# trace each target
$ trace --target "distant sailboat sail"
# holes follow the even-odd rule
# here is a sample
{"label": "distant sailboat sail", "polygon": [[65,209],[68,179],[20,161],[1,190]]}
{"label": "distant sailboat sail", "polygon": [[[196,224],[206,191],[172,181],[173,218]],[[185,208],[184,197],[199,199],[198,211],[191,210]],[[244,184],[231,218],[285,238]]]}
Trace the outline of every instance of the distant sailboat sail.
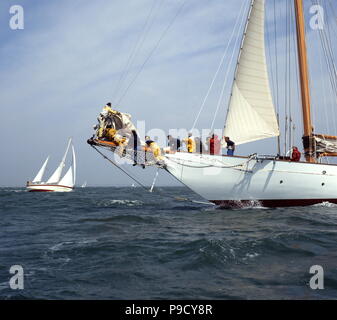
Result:
{"label": "distant sailboat sail", "polygon": [[74,187],[75,183],[76,175],[76,161],[74,148],[72,145],[72,163],[68,170],[64,176],[59,182],[58,185],[65,186]]}
{"label": "distant sailboat sail", "polygon": [[74,182],[73,171],[72,165],[68,170],[64,176],[60,181],[58,184],[58,185],[62,185],[72,187],[74,186]]}
{"label": "distant sailboat sail", "polygon": [[237,144],[241,144],[272,137],[279,136],[279,129],[271,94],[265,54],[264,24],[265,18],[265,0],[255,0],[251,9],[249,21],[248,20],[246,33],[239,58],[234,82],[225,126],[224,135],[229,137]]}
{"label": "distant sailboat sail", "polygon": [[55,171],[52,175],[47,182],[49,184],[58,184],[61,178],[62,172],[65,165],[65,160],[68,153],[69,149],[72,139],[69,139],[68,145],[65,153],[59,165]]}
{"label": "distant sailboat sail", "polygon": [[73,186],[75,186],[76,180],[76,159],[74,147],[72,144],[72,154],[73,158],[72,162],[73,174]]}
{"label": "distant sailboat sail", "polygon": [[47,164],[49,160],[49,156],[48,156],[41,168],[36,176],[33,180],[32,182],[35,183],[39,183],[41,182],[45,172]]}

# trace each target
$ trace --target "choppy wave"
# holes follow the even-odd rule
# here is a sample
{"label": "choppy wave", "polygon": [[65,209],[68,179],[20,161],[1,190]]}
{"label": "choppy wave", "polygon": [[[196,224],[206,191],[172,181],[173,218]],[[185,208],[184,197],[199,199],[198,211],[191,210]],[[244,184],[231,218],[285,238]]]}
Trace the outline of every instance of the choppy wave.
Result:
{"label": "choppy wave", "polygon": [[336,204],[329,202],[321,202],[323,203],[316,204],[311,207],[320,207],[333,208],[337,208],[337,204]]}
{"label": "choppy wave", "polygon": [[309,266],[316,264],[323,265],[330,285],[324,291],[324,298],[336,298],[337,282],[336,265],[337,221],[336,206],[328,203],[302,208],[282,208],[267,210],[255,202],[241,208],[223,210],[194,203],[174,201],[174,197],[195,198],[194,194],[184,188],[162,188],[167,197],[163,198],[140,190],[121,188],[84,188],[71,193],[54,196],[33,194],[0,190],[1,200],[8,205],[1,207],[0,234],[0,271],[14,264],[22,264],[25,270],[27,285],[23,295],[11,292],[7,283],[0,279],[0,298],[91,299],[215,299],[237,298],[250,299],[269,299],[316,298],[322,297],[322,292],[308,292]]}
{"label": "choppy wave", "polygon": [[131,206],[139,206],[143,205],[143,202],[139,200],[118,199],[113,199],[111,200],[102,200],[97,202],[96,205],[99,207],[113,207],[117,205],[133,207]]}
{"label": "choppy wave", "polygon": [[96,239],[85,239],[87,240],[71,241],[66,241],[58,243],[50,247],[49,250],[54,251],[58,251],[69,248],[75,248],[84,247],[90,244],[96,243],[99,241]]}

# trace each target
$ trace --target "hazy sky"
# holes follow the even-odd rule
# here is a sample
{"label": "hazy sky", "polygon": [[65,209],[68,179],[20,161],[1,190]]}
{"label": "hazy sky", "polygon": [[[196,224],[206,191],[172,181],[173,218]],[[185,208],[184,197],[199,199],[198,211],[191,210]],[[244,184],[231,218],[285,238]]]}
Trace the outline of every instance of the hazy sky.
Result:
{"label": "hazy sky", "polygon": [[[78,159],[78,185],[88,180],[88,185],[129,185],[133,182],[118,172],[85,143],[92,134],[92,128],[103,105],[109,101],[114,103],[129,84],[175,15],[183,0],[33,0],[1,0],[0,5],[0,113],[2,145],[0,163],[0,186],[23,186],[27,180],[34,177],[47,155],[51,156],[48,174],[55,169],[63,154],[68,137],[73,136]],[[243,1],[247,10],[250,0],[186,0],[186,4],[137,79],[119,105],[121,111],[131,113],[133,121],[146,120],[146,129],[161,128],[166,131],[172,128],[190,128],[211,82],[228,41]],[[212,120],[227,68],[235,68],[225,63],[197,128],[209,128]],[[116,96],[114,93],[129,56],[138,40],[152,7],[153,18],[146,38],[135,59],[129,74]],[[257,152],[274,155],[276,139],[270,139],[262,142],[239,147],[237,152],[243,154]],[[24,30],[12,30],[9,25],[10,16],[9,9],[14,3],[24,8]],[[278,44],[279,79],[284,79],[283,73],[285,64],[283,23],[279,23]],[[320,95],[326,74],[319,69],[317,61],[312,70],[317,85],[313,97],[317,104],[323,103]],[[131,169],[143,182],[150,184],[155,173],[153,169]],[[229,89],[229,85],[215,124],[218,129],[223,126]],[[278,1],[277,16],[280,21],[285,18],[285,0]],[[174,179],[162,172],[159,184],[177,184]],[[319,109],[314,115],[320,128],[325,129],[323,116]],[[310,63],[316,60],[318,52],[310,43],[309,52]],[[273,1],[269,0],[267,7],[268,22],[273,20]],[[317,33],[309,29],[308,38],[313,43],[318,40]],[[297,99],[293,98],[295,107],[294,118],[300,120]],[[296,134],[296,143],[300,146],[301,126],[299,122]],[[272,57],[271,65],[275,64],[275,49],[272,42],[270,53]],[[269,23],[270,35],[274,39],[273,23]],[[334,104],[328,96],[325,104]],[[281,97],[284,90],[283,84],[279,87]],[[309,20],[309,8],[307,2],[306,15]],[[234,50],[232,42],[229,53]],[[330,127],[335,129],[332,121]]]}

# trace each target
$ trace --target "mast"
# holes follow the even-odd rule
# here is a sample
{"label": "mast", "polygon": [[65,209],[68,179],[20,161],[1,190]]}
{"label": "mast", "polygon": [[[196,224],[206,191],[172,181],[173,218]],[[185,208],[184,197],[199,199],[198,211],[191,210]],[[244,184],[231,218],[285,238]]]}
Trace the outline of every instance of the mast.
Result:
{"label": "mast", "polygon": [[309,79],[309,75],[307,57],[307,52],[305,32],[305,20],[304,13],[303,0],[294,0],[295,6],[296,25],[297,31],[298,58],[299,66],[300,82],[302,103],[303,125],[304,131],[303,138],[303,144],[305,153],[305,157],[307,162],[315,162],[314,151],[315,153],[314,147],[313,130],[311,114],[311,103],[310,98]]}

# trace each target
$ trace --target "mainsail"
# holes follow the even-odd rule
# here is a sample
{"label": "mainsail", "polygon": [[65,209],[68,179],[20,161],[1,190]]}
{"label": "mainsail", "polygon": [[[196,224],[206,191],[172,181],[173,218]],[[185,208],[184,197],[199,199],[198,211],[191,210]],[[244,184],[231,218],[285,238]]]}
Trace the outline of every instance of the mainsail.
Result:
{"label": "mainsail", "polygon": [[41,182],[46,169],[47,164],[49,160],[49,156],[48,156],[41,168],[36,176],[33,180],[32,182],[35,183],[39,183]]}
{"label": "mainsail", "polygon": [[234,82],[225,125],[224,135],[229,137],[237,144],[241,144],[271,137],[279,136],[279,129],[271,94],[265,52],[265,29],[265,0],[254,0],[252,4],[249,18],[247,23],[245,36],[240,53]]}
{"label": "mainsail", "polygon": [[57,184],[60,180],[64,166],[65,166],[65,162],[68,151],[71,143],[72,139],[69,139],[68,145],[65,153],[59,165],[53,174],[49,179],[47,182],[49,184]]}

